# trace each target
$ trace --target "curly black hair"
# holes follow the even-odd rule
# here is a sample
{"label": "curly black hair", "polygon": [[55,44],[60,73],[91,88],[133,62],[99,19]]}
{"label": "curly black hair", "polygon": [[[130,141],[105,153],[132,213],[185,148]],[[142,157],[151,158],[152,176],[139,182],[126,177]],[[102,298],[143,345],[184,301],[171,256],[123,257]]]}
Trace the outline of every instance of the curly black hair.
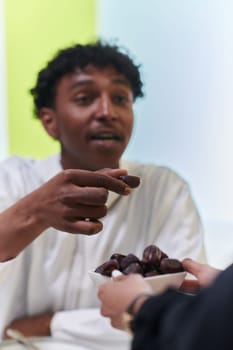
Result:
{"label": "curly black hair", "polygon": [[36,85],[30,91],[31,94],[34,100],[34,111],[37,117],[40,109],[43,107],[54,108],[55,91],[58,83],[62,77],[73,72],[78,68],[83,69],[88,65],[91,64],[99,68],[103,68],[107,66],[112,66],[120,73],[124,75],[129,82],[131,86],[134,98],[135,99],[143,96],[142,83],[139,70],[140,66],[135,64],[128,54],[122,52],[120,48],[116,44],[112,45],[99,40],[95,41],[97,42],[82,45],[80,44],[60,50],[51,61],[48,62],[45,68],[41,70],[38,74]]}

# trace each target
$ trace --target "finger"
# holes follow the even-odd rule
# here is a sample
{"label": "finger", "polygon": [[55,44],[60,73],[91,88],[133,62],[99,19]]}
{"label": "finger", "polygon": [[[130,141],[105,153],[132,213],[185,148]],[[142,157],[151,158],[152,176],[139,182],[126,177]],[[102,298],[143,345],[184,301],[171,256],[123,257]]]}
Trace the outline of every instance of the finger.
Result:
{"label": "finger", "polygon": [[198,277],[198,275],[201,270],[203,266],[204,265],[193,260],[188,258],[189,259],[185,259],[182,261],[182,265],[184,269],[184,270],[190,273],[196,277]]}
{"label": "finger", "polygon": [[128,171],[124,169],[118,169],[120,168],[114,169],[109,168],[106,168],[98,170],[95,172],[98,173],[113,177],[118,178],[119,178],[119,176],[127,175],[128,173]]}
{"label": "finger", "polygon": [[102,218],[106,215],[107,211],[107,207],[105,206],[90,206],[77,204],[77,205],[70,208],[71,207],[66,207],[63,212],[62,216],[65,220],[73,222],[78,220],[78,219],[82,220],[89,219],[98,219]]}
{"label": "finger", "polygon": [[126,175],[122,175],[117,178],[123,181],[131,187],[129,188],[137,188],[139,186],[140,182],[140,178],[138,176]]}
{"label": "finger", "polygon": [[121,271],[117,270],[113,270],[111,276],[113,280],[114,281],[118,281],[122,279],[123,275]]}
{"label": "finger", "polygon": [[95,172],[91,172],[83,170],[68,169],[64,171],[64,177],[66,178],[65,181],[74,183],[75,184],[79,186],[103,187],[107,189],[123,195],[128,195],[131,191],[130,187],[122,181],[110,176]]}
{"label": "finger", "polygon": [[[101,221],[97,220],[91,220],[87,221],[83,219],[78,219],[74,222],[65,222],[62,229],[63,231],[75,234],[80,234],[91,235],[95,234],[99,232],[103,229],[103,225]],[[54,227],[59,229],[60,231],[61,229],[60,225],[59,227],[54,226]]]}
{"label": "finger", "polygon": [[102,206],[106,203],[108,196],[108,192],[105,188],[89,187],[78,187],[74,185],[71,185],[66,191],[66,193],[62,193],[61,202],[66,205],[70,207],[72,207],[76,205],[77,204],[81,204],[93,206]]}
{"label": "finger", "polygon": [[103,169],[98,172],[111,176],[112,176],[123,181],[124,182],[131,188],[135,188],[139,186],[140,182],[140,178],[138,176],[128,175],[127,171],[122,169]]}
{"label": "finger", "polygon": [[108,307],[104,304],[102,304],[100,308],[100,312],[102,316],[106,317],[110,317],[114,316],[114,313],[112,309]]}
{"label": "finger", "polygon": [[123,331],[124,327],[122,319],[122,316],[120,315],[116,316],[112,316],[111,319],[111,323],[112,327],[119,329],[122,329]]}
{"label": "finger", "polygon": [[[112,283],[115,283],[110,279],[109,281],[102,283],[99,287],[97,294],[98,298],[102,301],[104,299],[104,295],[107,294],[109,290],[110,288],[111,290]],[[107,290],[107,293],[106,292]]]}

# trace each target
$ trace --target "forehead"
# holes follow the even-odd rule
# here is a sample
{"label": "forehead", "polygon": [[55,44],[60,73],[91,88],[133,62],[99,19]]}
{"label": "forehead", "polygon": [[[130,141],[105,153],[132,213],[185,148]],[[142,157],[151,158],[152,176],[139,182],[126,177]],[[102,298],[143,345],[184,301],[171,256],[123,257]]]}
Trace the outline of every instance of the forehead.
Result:
{"label": "forehead", "polygon": [[121,86],[126,88],[132,91],[130,83],[124,75],[119,72],[113,67],[109,66],[102,68],[97,67],[92,65],[89,65],[82,69],[78,68],[75,72],[65,75],[59,82],[57,85],[57,90],[64,89],[72,90],[74,89],[91,86]]}

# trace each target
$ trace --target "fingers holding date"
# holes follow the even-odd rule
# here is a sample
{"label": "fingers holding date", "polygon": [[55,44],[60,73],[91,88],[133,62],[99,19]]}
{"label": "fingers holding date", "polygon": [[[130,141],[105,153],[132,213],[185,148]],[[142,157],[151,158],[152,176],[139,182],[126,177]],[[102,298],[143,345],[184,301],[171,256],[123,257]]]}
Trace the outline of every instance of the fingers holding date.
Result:
{"label": "fingers holding date", "polygon": [[136,176],[128,175],[121,175],[117,178],[119,179],[126,183],[126,184],[130,186],[128,187],[134,188],[138,187],[140,183],[140,178]]}
{"label": "fingers holding date", "polygon": [[99,273],[105,276],[111,276],[112,270],[117,269],[126,275],[133,273],[138,273],[145,277],[149,277],[164,274],[181,272],[184,271],[181,262],[178,260],[169,258],[167,254],[162,251],[161,249],[154,245],[150,245],[144,249],[141,261],[135,254],[130,254],[126,255],[118,253],[112,254],[109,260],[105,262],[101,265],[96,268],[95,272]]}

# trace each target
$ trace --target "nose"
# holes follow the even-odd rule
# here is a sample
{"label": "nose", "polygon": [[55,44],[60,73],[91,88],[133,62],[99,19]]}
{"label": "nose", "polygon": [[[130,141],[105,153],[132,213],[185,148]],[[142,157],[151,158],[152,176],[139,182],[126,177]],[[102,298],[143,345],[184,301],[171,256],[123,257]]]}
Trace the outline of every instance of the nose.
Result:
{"label": "nose", "polygon": [[111,100],[109,96],[104,95],[99,98],[96,115],[98,118],[105,119],[114,119],[116,118],[113,105]]}

